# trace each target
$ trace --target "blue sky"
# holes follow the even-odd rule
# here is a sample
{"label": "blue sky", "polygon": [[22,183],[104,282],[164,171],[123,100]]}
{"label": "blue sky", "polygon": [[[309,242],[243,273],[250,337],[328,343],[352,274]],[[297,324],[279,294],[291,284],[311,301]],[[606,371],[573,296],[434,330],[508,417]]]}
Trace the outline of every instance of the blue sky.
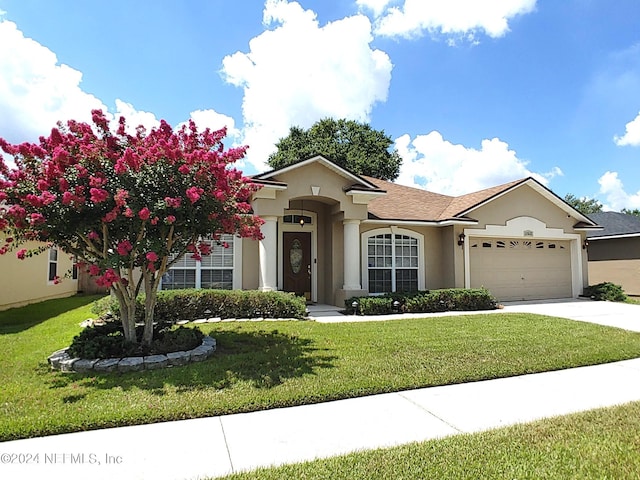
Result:
{"label": "blue sky", "polygon": [[91,2],[76,0],[0,0],[0,136],[12,142],[35,141],[60,119],[88,119],[90,108],[103,108],[116,117],[123,114],[134,124],[152,126],[162,118],[175,126],[193,117],[200,126],[229,127],[228,144],[248,144],[251,148],[242,168],[248,175],[262,170],[275,142],[293,125],[308,127],[322,117],[348,118],[369,123],[391,135],[405,161],[398,182],[447,194],[460,194],[532,175],[562,197],[567,193],[599,199],[608,209],[640,208],[640,3],[636,0],[315,0],[192,0],[185,2],[162,0]]}

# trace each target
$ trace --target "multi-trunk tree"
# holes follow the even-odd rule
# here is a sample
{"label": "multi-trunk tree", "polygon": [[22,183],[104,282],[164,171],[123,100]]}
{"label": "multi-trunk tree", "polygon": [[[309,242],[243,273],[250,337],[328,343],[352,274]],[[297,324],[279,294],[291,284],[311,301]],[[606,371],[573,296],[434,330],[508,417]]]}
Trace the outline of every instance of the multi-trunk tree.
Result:
{"label": "multi-trunk tree", "polygon": [[175,131],[165,121],[149,132],[139,126],[135,135],[128,135],[124,118],[120,118],[118,127],[112,131],[103,111],[92,111],[93,125],[72,121],[53,129],[48,137],[41,137],[38,144],[26,143],[14,145],[0,138],[0,148],[14,159],[16,166],[11,168],[0,154],[0,254],[15,251],[20,259],[39,252],[18,248],[24,243],[32,240],[53,244],[75,258],[76,265],[96,277],[97,284],[109,288],[118,300],[125,338],[136,343],[135,319],[136,297],[144,292],[144,323],[143,344],[150,344],[153,337],[154,310],[160,279],[175,260],[186,254],[197,258],[208,253],[223,233],[259,239],[262,220],[251,214],[250,197],[259,188],[232,165],[244,156],[247,147],[224,149],[225,130],[199,132],[193,121]]}

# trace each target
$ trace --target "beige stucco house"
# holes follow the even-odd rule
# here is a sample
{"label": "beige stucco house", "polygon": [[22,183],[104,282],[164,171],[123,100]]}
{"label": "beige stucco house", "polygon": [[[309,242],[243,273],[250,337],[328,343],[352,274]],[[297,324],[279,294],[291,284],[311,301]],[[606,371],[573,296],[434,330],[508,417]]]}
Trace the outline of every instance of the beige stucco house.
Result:
{"label": "beige stucco house", "polygon": [[[4,310],[49,299],[58,298],[74,295],[78,291],[77,273],[70,258],[59,249],[52,247],[39,254],[21,260],[12,252],[0,256],[0,310]],[[31,242],[20,247],[29,250],[39,248],[41,244]],[[58,284],[55,279],[67,275],[71,276]]]}
{"label": "beige stucco house", "polygon": [[459,197],[446,196],[353,174],[320,155],[287,167],[254,176],[253,180],[263,187],[254,195],[252,205],[255,213],[264,219],[263,241],[229,239],[231,248],[217,248],[205,264],[186,258],[167,275],[163,288],[191,286],[290,291],[305,295],[310,301],[341,306],[350,296],[373,295],[391,291],[405,291],[457,287],[486,287],[501,301],[577,297],[587,285],[587,256],[584,247],[586,232],[598,226],[531,177]]}

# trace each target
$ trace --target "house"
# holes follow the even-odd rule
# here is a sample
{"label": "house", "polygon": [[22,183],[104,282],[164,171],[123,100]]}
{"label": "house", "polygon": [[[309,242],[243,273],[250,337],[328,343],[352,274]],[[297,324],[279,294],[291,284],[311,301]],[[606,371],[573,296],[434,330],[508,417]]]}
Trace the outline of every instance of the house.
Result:
{"label": "house", "polygon": [[587,232],[597,228],[596,222],[577,211],[533,178],[526,178],[458,197],[447,196],[351,173],[319,155],[292,165],[254,176],[253,181],[261,185],[252,202],[253,211],[264,220],[262,241],[227,237],[229,248],[215,248],[212,255],[199,261],[184,257],[164,278],[162,288],[213,287],[290,291],[306,296],[309,301],[344,306],[344,300],[354,296],[454,287],[487,287],[500,301],[577,297],[588,284],[585,242]]}
{"label": "house", "polygon": [[[0,310],[4,310],[54,298],[59,298],[73,295],[78,291],[77,271],[73,267],[72,259],[56,247],[47,248],[42,244],[31,242],[20,247],[29,250],[41,247],[45,250],[40,254],[19,260],[13,251],[0,256]],[[57,279],[69,275],[61,283]]]}
{"label": "house", "polygon": [[591,219],[601,225],[603,229],[599,231],[590,232],[587,237],[588,243],[588,263],[590,283],[596,284],[608,281],[621,286],[628,295],[640,296],[640,217],[616,212],[600,212],[588,215]]}

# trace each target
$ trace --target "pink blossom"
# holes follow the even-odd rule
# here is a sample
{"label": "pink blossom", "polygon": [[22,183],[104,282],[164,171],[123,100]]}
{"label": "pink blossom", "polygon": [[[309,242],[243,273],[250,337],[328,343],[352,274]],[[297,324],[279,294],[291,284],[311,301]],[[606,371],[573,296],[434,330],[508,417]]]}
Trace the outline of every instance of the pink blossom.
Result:
{"label": "pink blossom", "polygon": [[41,179],[37,181],[37,187],[41,192],[46,190],[49,188],[49,184],[46,181],[46,180]]}
{"label": "pink blossom", "polygon": [[176,217],[172,215],[168,215],[165,219],[165,222],[170,225],[174,223],[176,221]]}
{"label": "pink blossom", "polygon": [[90,265],[89,268],[88,273],[92,276],[96,276],[100,274],[100,267],[96,265]]}
{"label": "pink blossom", "polygon": [[170,207],[179,208],[181,204],[181,199],[179,198],[165,197],[164,200],[167,206]]}
{"label": "pink blossom", "polygon": [[118,212],[117,208],[116,208],[107,213],[103,218],[104,222],[107,223],[113,222],[117,217],[118,213]]}
{"label": "pink blossom", "polygon": [[117,251],[119,255],[126,256],[133,248],[132,244],[128,240],[124,240],[120,242],[119,242],[117,246]]}
{"label": "pink blossom", "polygon": [[100,238],[99,234],[97,232],[93,231],[91,231],[88,235],[88,239],[92,240],[96,240]]}
{"label": "pink blossom", "polygon": [[156,267],[155,267],[154,263],[150,262],[149,264],[148,262],[147,268],[150,272],[154,273],[156,271]]}
{"label": "pink blossom", "polygon": [[106,190],[99,188],[95,188],[95,187],[90,189],[91,201],[95,203],[99,203],[103,202],[107,200],[109,196],[109,194]]}
{"label": "pink blossom", "polygon": [[145,207],[139,211],[138,215],[141,220],[147,220],[149,219],[151,214],[150,210],[146,207]]}
{"label": "pink blossom", "polygon": [[114,197],[117,206],[122,207],[126,204],[126,201],[129,197],[129,192],[123,189],[119,189]]}
{"label": "pink blossom", "polygon": [[159,257],[158,256],[155,252],[151,251],[152,252],[148,252],[145,256],[148,261],[153,262],[157,261]]}
{"label": "pink blossom", "polygon": [[32,213],[30,216],[31,225],[36,225],[40,224],[45,223],[45,218],[42,214],[38,213]]}
{"label": "pink blossom", "polygon": [[43,205],[48,205],[52,203],[56,200],[56,196],[50,192],[48,191],[44,191],[40,196],[41,202],[42,200]]}
{"label": "pink blossom", "polygon": [[20,249],[16,254],[18,259],[23,260],[25,259],[27,251],[26,249]]}
{"label": "pink blossom", "polygon": [[70,205],[74,199],[75,198],[73,194],[71,192],[67,191],[66,190],[63,194],[62,199],[62,203],[65,205]]}
{"label": "pink blossom", "polygon": [[204,242],[199,245],[199,249],[201,254],[207,256],[205,255],[210,255],[211,251],[211,245],[208,243]]}
{"label": "pink blossom", "polygon": [[192,186],[186,190],[186,194],[192,204],[197,202],[204,191],[201,187]]}
{"label": "pink blossom", "polygon": [[133,218],[135,215],[134,211],[131,208],[127,207],[123,213],[125,217],[129,218]]}
{"label": "pink blossom", "polygon": [[152,219],[151,219],[150,223],[153,225],[157,225],[157,224],[159,220],[159,219],[157,216]]}

